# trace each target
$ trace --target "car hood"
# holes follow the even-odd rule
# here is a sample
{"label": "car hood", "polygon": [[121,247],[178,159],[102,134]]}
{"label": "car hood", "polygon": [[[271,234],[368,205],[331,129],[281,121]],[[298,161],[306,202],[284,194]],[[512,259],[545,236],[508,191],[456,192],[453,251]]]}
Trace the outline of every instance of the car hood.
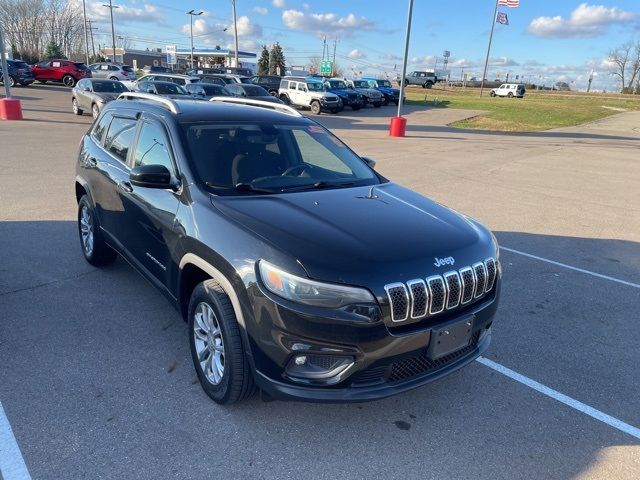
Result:
{"label": "car hood", "polygon": [[[120,94],[121,93],[110,93],[94,92],[93,95],[106,101],[107,102],[117,99]],[[125,93],[127,92],[122,92]]]}
{"label": "car hood", "polygon": [[490,232],[472,220],[417,193],[393,183],[369,187],[319,190],[272,195],[212,197],[212,204],[225,215],[247,228],[284,253],[292,256],[303,266],[310,277],[318,280],[359,285],[377,286],[379,291],[385,283],[425,277],[438,272],[439,268],[434,265],[435,258],[455,257],[455,265],[465,266],[495,255],[495,247]]}
{"label": "car hood", "polygon": [[392,88],[388,87],[380,87],[377,89],[384,93],[390,95],[399,96],[399,89]]}
{"label": "car hood", "polygon": [[375,89],[367,88],[357,88],[356,91],[363,94],[368,95],[366,96],[380,97],[382,96],[381,92]]}
{"label": "car hood", "polygon": [[353,90],[347,89],[337,89],[331,88],[327,91],[329,92],[340,96],[347,96],[350,94],[355,94],[357,93]]}

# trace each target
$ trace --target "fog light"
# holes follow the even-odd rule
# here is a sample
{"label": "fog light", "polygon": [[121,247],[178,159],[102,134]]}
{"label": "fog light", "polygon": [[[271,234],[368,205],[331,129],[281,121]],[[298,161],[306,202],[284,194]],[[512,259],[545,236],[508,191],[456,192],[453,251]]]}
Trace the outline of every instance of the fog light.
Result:
{"label": "fog light", "polygon": [[306,354],[308,355],[297,355],[292,358],[286,370],[287,375],[293,380],[302,381],[321,381],[326,384],[339,380],[339,375],[353,364],[354,358],[350,356],[326,355]]}

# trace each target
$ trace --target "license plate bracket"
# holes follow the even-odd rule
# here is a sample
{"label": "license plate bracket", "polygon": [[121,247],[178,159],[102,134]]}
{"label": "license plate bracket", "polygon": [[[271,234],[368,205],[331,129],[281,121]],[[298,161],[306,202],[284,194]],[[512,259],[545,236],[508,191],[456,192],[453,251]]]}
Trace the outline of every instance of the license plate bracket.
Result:
{"label": "license plate bracket", "polygon": [[474,317],[470,316],[465,319],[448,324],[442,327],[438,328],[432,330],[429,345],[427,349],[427,354],[428,358],[435,360],[456,351],[469,345],[472,336]]}

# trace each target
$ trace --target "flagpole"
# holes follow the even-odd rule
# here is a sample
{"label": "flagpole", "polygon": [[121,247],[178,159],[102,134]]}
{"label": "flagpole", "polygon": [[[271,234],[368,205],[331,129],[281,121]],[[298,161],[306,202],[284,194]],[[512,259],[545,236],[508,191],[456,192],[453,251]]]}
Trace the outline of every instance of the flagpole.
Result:
{"label": "flagpole", "polygon": [[496,0],[494,11],[492,19],[492,23],[487,51],[486,57],[485,59],[484,70],[481,82],[480,96],[482,97],[483,93],[484,84],[487,73],[488,63],[492,41],[496,20],[497,11],[498,5],[499,0]]}

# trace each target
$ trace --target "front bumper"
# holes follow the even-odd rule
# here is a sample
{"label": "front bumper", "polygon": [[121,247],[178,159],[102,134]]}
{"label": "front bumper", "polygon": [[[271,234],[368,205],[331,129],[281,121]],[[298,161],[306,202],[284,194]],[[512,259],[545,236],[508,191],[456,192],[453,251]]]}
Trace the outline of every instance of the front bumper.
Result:
{"label": "front bumper", "polygon": [[[467,365],[488,348],[491,340],[491,328],[499,297],[499,284],[490,295],[478,302],[442,318],[436,318],[403,328],[391,328],[382,320],[356,324],[337,318],[320,318],[309,312],[292,311],[291,306],[266,293],[254,298],[254,312],[257,330],[249,331],[255,379],[258,386],[275,399],[320,402],[359,402],[380,399],[413,389],[445,376]],[[426,354],[432,338],[432,331],[469,318],[473,323],[471,341],[465,346],[434,361]],[[301,354],[311,358],[341,357],[350,358],[349,366],[332,377],[320,380],[296,378],[290,375],[292,362]]]}

